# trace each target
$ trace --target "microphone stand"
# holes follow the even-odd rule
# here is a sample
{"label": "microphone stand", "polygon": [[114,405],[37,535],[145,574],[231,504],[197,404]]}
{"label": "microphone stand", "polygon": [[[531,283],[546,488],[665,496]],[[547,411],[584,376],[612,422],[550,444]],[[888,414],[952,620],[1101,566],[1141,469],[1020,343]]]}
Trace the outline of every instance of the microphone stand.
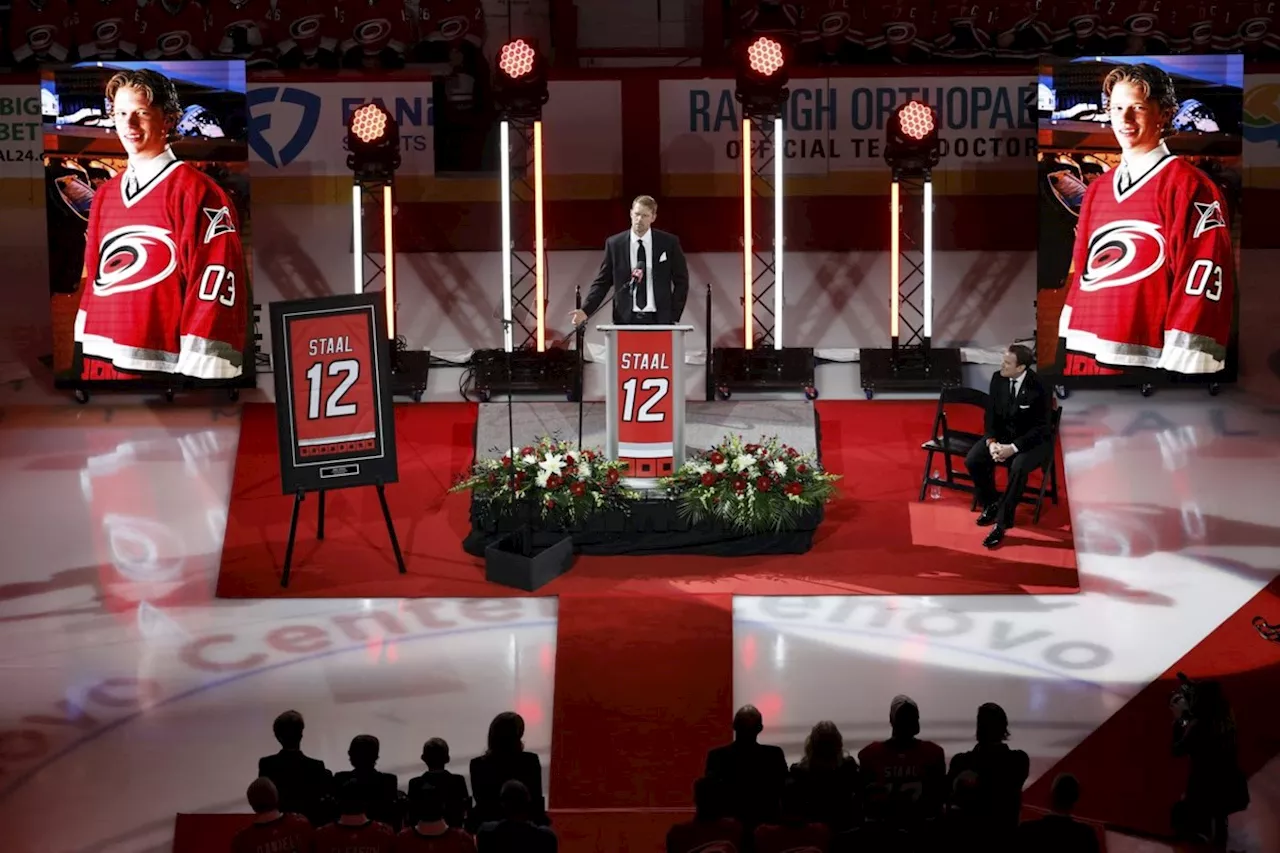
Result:
{"label": "microphone stand", "polygon": [[[507,377],[507,410],[509,449],[508,454],[511,460],[511,466],[509,470],[509,486],[512,496],[512,520],[514,525],[518,520],[517,515],[516,464],[518,449],[514,442],[513,375],[512,352],[504,346],[505,362]],[[516,525],[514,531],[520,539],[521,552],[526,558],[532,555],[532,537],[530,528]],[[514,324],[514,320],[503,317],[502,324],[505,338],[506,333]]]}

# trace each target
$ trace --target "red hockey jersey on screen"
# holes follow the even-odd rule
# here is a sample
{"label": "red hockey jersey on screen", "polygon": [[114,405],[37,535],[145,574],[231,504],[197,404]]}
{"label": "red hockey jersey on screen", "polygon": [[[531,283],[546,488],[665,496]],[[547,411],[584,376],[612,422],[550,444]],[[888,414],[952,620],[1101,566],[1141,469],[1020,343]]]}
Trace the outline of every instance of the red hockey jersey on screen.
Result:
{"label": "red hockey jersey on screen", "polygon": [[1177,11],[1170,35],[1171,46],[1174,52],[1181,53],[1203,54],[1213,52],[1215,33],[1221,37],[1227,29],[1225,21],[1228,13],[1228,3],[1224,0],[1192,0],[1181,5]]}
{"label": "red hockey jersey on screen", "polygon": [[866,38],[865,44],[871,61],[878,62],[908,64],[927,60],[933,49],[932,43],[934,35],[934,11],[930,3],[920,0],[889,0],[882,3],[871,2],[865,6],[866,22],[865,26]]}
{"label": "red hockey jersey on screen", "polygon": [[1159,368],[1186,374],[1214,373],[1224,368],[1232,321],[1235,279],[1235,261],[1225,197],[1207,175],[1181,158],[1168,154],[1123,193],[1118,189],[1118,168],[1094,180],[1086,191],[1077,227],[1071,283],[1059,323],[1059,332],[1069,354],[1081,354],[1111,368]]}
{"label": "red hockey jersey on screen", "polygon": [[739,32],[744,36],[767,35],[790,40],[793,44],[798,41],[803,17],[803,10],[799,4],[783,0],[775,3],[767,0],[742,0],[737,6]]}
{"label": "red hockey jersey on screen", "polygon": [[1109,0],[1105,7],[1104,23],[1110,51],[1121,54],[1162,53],[1167,51],[1172,37],[1173,21],[1172,4],[1167,0]]}
{"label": "red hockey jersey on screen", "polygon": [[804,5],[801,27],[801,39],[804,44],[816,47],[816,55],[835,58],[846,48],[864,46],[866,37],[865,28],[866,21],[864,9],[858,0],[810,0]]}
{"label": "red hockey jersey on screen", "polygon": [[32,4],[31,0],[13,0],[8,36],[9,46],[15,64],[21,66],[45,62],[64,62],[69,60],[75,40],[72,11],[67,0],[49,0],[38,7]]}
{"label": "red hockey jersey on screen", "polygon": [[1054,39],[1053,21],[1056,7],[1048,6],[1041,0],[1021,0],[1017,2],[1005,1],[998,10],[998,19],[993,22],[994,52],[999,58],[1033,59],[1051,50]]}
{"label": "red hockey jersey on screen", "polygon": [[117,59],[123,56],[134,57],[138,56],[138,27],[137,16],[138,8],[135,0],[90,0],[78,4],[76,11],[76,28],[79,58],[86,61],[105,61]]}
{"label": "red hockey jersey on screen", "polygon": [[1103,0],[1063,0],[1063,5],[1054,7],[1054,51],[1059,54],[1072,56],[1100,53],[1106,50],[1107,31],[1102,12]]}
{"label": "red hockey jersey on screen", "polygon": [[231,847],[231,853],[307,853],[312,850],[313,829],[305,817],[297,814],[284,814],[271,821],[251,824],[235,835]]}
{"label": "red hockey jersey on screen", "polygon": [[185,0],[181,6],[168,6],[164,0],[154,0],[138,11],[140,45],[143,57],[150,60],[179,60],[202,59],[209,55],[208,34],[208,16],[205,7],[194,0]]}
{"label": "red hockey jersey on screen", "polygon": [[992,30],[996,28],[996,17],[998,10],[992,1],[976,2],[939,2],[936,6],[936,17],[933,36],[933,49],[936,56],[946,59],[965,60],[990,56],[993,50]]}
{"label": "red hockey jersey on screen", "polygon": [[274,12],[272,0],[213,0],[208,4],[209,36],[209,45],[211,56],[218,59],[241,59],[251,63],[262,63],[272,58],[274,50],[269,33],[269,23]]}
{"label": "red hockey jersey on screen", "polygon": [[75,337],[85,356],[110,361],[119,371],[172,373],[203,379],[229,379],[242,375],[250,296],[236,208],[222,188],[195,167],[175,159],[131,197],[125,192],[125,171],[108,181],[95,195],[86,237],[86,280],[77,317]]}
{"label": "red hockey jersey on screen", "polygon": [[483,44],[487,32],[483,6],[480,0],[419,0],[419,40],[455,44],[466,41],[480,48]]}
{"label": "red hockey jersey on screen", "polygon": [[343,55],[356,48],[367,58],[375,58],[385,49],[404,56],[414,37],[408,13],[403,0],[339,0],[335,7],[340,29],[338,49]]}
{"label": "red hockey jersey on screen", "polygon": [[1249,59],[1272,58],[1267,56],[1268,50],[1274,50],[1277,34],[1275,19],[1280,0],[1238,0],[1229,4],[1225,23],[1213,37],[1213,46],[1215,50],[1226,53],[1239,52]]}
{"label": "red hockey jersey on screen", "polygon": [[318,3],[313,0],[277,0],[274,9],[275,18],[271,32],[277,50],[282,57],[296,50],[304,57],[313,57],[321,51],[336,52],[340,33],[339,19],[332,4]]}

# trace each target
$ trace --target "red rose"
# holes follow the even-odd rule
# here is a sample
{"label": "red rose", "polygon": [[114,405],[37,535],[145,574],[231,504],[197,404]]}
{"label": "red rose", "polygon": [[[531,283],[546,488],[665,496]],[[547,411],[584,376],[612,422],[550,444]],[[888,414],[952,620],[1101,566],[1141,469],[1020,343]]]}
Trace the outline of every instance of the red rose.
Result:
{"label": "red rose", "polygon": [[556,507],[556,503],[554,499],[548,498],[545,503],[548,509],[553,509]]}
{"label": "red rose", "polygon": [[734,491],[740,493],[746,490],[747,484],[745,479],[739,478],[735,478],[733,485]]}
{"label": "red rose", "polygon": [[616,484],[620,477],[619,473],[617,469],[608,469],[606,476],[606,482],[611,485]]}
{"label": "red rose", "polygon": [[759,476],[756,481],[756,488],[761,492],[767,492],[773,484],[773,482],[768,476]]}
{"label": "red rose", "polygon": [[714,485],[716,481],[715,473],[710,472],[706,472],[701,475],[701,484],[706,487],[709,487]]}
{"label": "red rose", "polygon": [[799,496],[803,493],[803,486],[799,483],[794,482],[789,484],[784,488],[785,494]]}
{"label": "red rose", "polygon": [[576,464],[575,458],[571,455],[566,455],[565,460],[564,459],[566,465],[571,467]]}
{"label": "red rose", "polygon": [[534,448],[527,446],[522,448],[520,452],[521,456],[526,456],[534,454]]}
{"label": "red rose", "polygon": [[492,473],[488,475],[488,482],[490,486],[496,485],[497,479],[496,475]]}
{"label": "red rose", "polygon": [[802,475],[808,472],[807,466],[803,464],[796,465],[796,473]]}
{"label": "red rose", "polygon": [[747,444],[744,449],[747,454],[755,454],[759,449],[759,445],[751,444]]}
{"label": "red rose", "polygon": [[594,460],[595,456],[593,452],[589,450],[586,450],[581,453],[585,459],[589,461]]}
{"label": "red rose", "polygon": [[797,452],[795,448],[787,447],[787,454],[789,458],[795,458],[799,456],[798,450]]}
{"label": "red rose", "polygon": [[560,488],[563,484],[563,480],[560,475],[551,474],[547,481],[547,488],[550,490],[554,490]]}
{"label": "red rose", "polygon": [[526,478],[526,474],[522,471],[517,471],[514,478],[516,485],[519,486]]}
{"label": "red rose", "polygon": [[512,460],[510,456],[504,456],[501,461],[502,466],[506,467],[510,466]]}
{"label": "red rose", "polygon": [[714,465],[724,464],[725,458],[719,451],[714,451],[709,455],[710,462]]}
{"label": "red rose", "polygon": [[582,497],[587,491],[585,484],[579,481],[572,483],[569,488],[571,493],[576,497]]}

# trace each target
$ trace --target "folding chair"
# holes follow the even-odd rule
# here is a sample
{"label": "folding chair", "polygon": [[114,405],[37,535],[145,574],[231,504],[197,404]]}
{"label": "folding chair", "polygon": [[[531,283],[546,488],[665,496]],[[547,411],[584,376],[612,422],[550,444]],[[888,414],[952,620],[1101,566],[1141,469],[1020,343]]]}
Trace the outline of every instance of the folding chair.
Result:
{"label": "folding chair", "polygon": [[[984,419],[989,403],[989,396],[986,392],[966,387],[948,387],[943,389],[939,397],[931,439],[921,445],[927,454],[918,501],[924,501],[928,488],[933,485],[974,493],[973,479],[967,470],[956,471],[952,459],[956,455],[963,461],[972,447],[982,439],[982,434],[964,431],[951,428],[948,421],[947,410],[949,406],[976,406]],[[931,476],[935,454],[943,454],[945,461],[946,479],[936,479]]]}
{"label": "folding chair", "polygon": [[[1058,485],[1056,471],[1057,443],[1062,410],[1055,405],[1051,413],[1050,432],[1049,440],[1051,449],[1045,461],[1040,467],[1040,480],[1038,484],[1032,483],[1029,478],[1023,493],[1019,498],[1019,502],[1033,505],[1035,509],[1033,523],[1038,523],[1044,498],[1048,496],[1054,504],[1058,504]],[[998,467],[1008,470],[1013,458],[997,463]],[[973,506],[976,510],[977,498],[975,493]]]}

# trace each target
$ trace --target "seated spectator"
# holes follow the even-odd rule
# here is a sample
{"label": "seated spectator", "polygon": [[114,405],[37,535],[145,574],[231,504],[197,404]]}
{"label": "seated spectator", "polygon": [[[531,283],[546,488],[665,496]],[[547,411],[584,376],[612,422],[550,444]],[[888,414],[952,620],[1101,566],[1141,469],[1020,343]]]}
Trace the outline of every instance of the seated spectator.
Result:
{"label": "seated spectator", "polygon": [[303,716],[293,709],[278,715],[273,724],[273,733],[281,748],[278,753],[261,758],[258,763],[258,775],[272,781],[278,793],[280,811],[301,814],[314,826],[319,826],[332,820],[332,797],[334,790],[333,776],[322,761],[303,755],[300,746],[305,726]]}
{"label": "seated spectator", "polygon": [[742,823],[729,816],[729,804],[727,800],[727,789],[721,780],[709,776],[696,781],[694,788],[695,814],[693,820],[672,826],[666,837],[666,853],[693,853],[697,851],[714,850],[718,853],[736,853],[744,849],[745,835]]}
{"label": "seated spectator", "polygon": [[428,771],[408,782],[408,794],[410,805],[410,823],[422,819],[414,812],[415,792],[426,785],[435,788],[443,799],[444,817],[450,827],[464,828],[471,803],[466,780],[462,775],[449,772],[445,769],[451,759],[447,742],[440,738],[431,738],[424,745],[421,757]]}
{"label": "seated spectator", "polygon": [[955,777],[950,797],[940,818],[921,828],[919,835],[921,841],[931,849],[980,849],[987,853],[1003,853],[1007,850],[1008,838],[992,838],[989,832],[989,826],[981,809],[978,774],[968,769]]}
{"label": "seated spectator", "polygon": [[790,778],[799,789],[804,816],[810,821],[824,824],[836,832],[851,828],[856,820],[857,792],[859,788],[859,768],[856,760],[845,751],[841,733],[832,721],[821,721],[813,727],[805,742],[803,759],[790,767]]}
{"label": "seated spectator", "polygon": [[259,777],[247,788],[247,799],[255,814],[254,822],[236,834],[231,845],[231,853],[256,853],[263,850],[311,851],[313,830],[306,818],[298,814],[287,814],[280,811],[278,793],[273,783],[268,778]]}
{"label": "seated spectator", "polygon": [[490,725],[486,752],[470,762],[471,788],[474,802],[469,819],[470,825],[474,827],[485,822],[500,820],[503,816],[500,795],[505,782],[514,780],[522,783],[529,795],[531,820],[538,825],[547,824],[542,784],[542,768],[537,754],[524,750],[525,722],[521,716],[513,712],[505,712],[496,716]]}
{"label": "seated spectator", "polygon": [[946,762],[942,748],[933,742],[920,740],[916,737],[921,729],[918,705],[909,697],[900,694],[891,702],[890,719],[892,734],[888,740],[870,744],[859,752],[858,757],[865,786],[879,785],[889,789],[890,803],[896,819],[906,825],[913,825],[934,818],[940,814],[945,796]]}
{"label": "seated spectator", "polygon": [[754,833],[754,853],[826,853],[831,840],[832,833],[829,827],[821,823],[810,822],[805,816],[804,792],[793,777],[785,782],[781,799],[781,816],[778,824],[767,824],[757,827]]}
{"label": "seated spectator", "polygon": [[1078,780],[1072,774],[1060,774],[1054,780],[1051,790],[1051,805],[1054,813],[1042,818],[1022,823],[1016,831],[1013,849],[1019,853],[1097,853],[1100,849],[1097,834],[1093,828],[1070,817],[1079,798],[1080,788]]}
{"label": "seated spectator", "polygon": [[477,836],[479,853],[555,853],[558,849],[558,839],[549,827],[535,825],[531,820],[533,804],[529,790],[522,782],[512,779],[502,785],[499,800],[503,815],[502,820],[487,822],[480,827]]}
{"label": "seated spectator", "polygon": [[751,705],[745,705],[736,712],[733,722],[734,739],[732,743],[712,749],[707,755],[705,775],[719,780],[724,784],[730,813],[750,829],[761,822],[777,821],[781,791],[788,772],[785,756],[780,747],[758,743],[758,738],[763,729],[763,718],[758,709]]}
{"label": "seated spectator", "polygon": [[898,853],[910,850],[911,836],[895,822],[890,788],[883,785],[873,785],[865,790],[863,797],[863,825],[834,836],[830,847],[831,853]]}
{"label": "seated spectator", "polygon": [[370,818],[398,829],[403,818],[404,809],[399,797],[398,780],[394,774],[377,771],[376,764],[379,758],[380,744],[376,737],[366,734],[354,737],[349,747],[348,756],[353,770],[335,773],[335,784],[340,788],[350,781],[359,781],[367,792],[365,804]]}
{"label": "seated spectator", "polygon": [[347,853],[351,850],[358,850],[362,853],[394,853],[396,832],[387,824],[372,820],[366,814],[368,798],[366,788],[361,782],[352,780],[339,787],[337,797],[339,816],[338,820],[316,830],[314,838],[314,853]]}
{"label": "seated spectator", "polygon": [[957,754],[952,758],[949,777],[953,782],[961,774],[971,771],[977,775],[977,786],[973,817],[987,825],[992,833],[1007,837],[1017,826],[1021,809],[1022,789],[1029,775],[1029,758],[1025,751],[1010,749],[1005,742],[1009,736],[1007,715],[1001,707],[994,703],[985,703],[978,708],[976,730],[976,747],[971,751]]}
{"label": "seated spectator", "polygon": [[445,798],[442,791],[428,784],[419,784],[414,790],[410,798],[412,811],[417,817],[416,823],[402,830],[397,837],[394,853],[476,853],[476,844],[471,835],[459,828],[450,826],[445,819]]}

